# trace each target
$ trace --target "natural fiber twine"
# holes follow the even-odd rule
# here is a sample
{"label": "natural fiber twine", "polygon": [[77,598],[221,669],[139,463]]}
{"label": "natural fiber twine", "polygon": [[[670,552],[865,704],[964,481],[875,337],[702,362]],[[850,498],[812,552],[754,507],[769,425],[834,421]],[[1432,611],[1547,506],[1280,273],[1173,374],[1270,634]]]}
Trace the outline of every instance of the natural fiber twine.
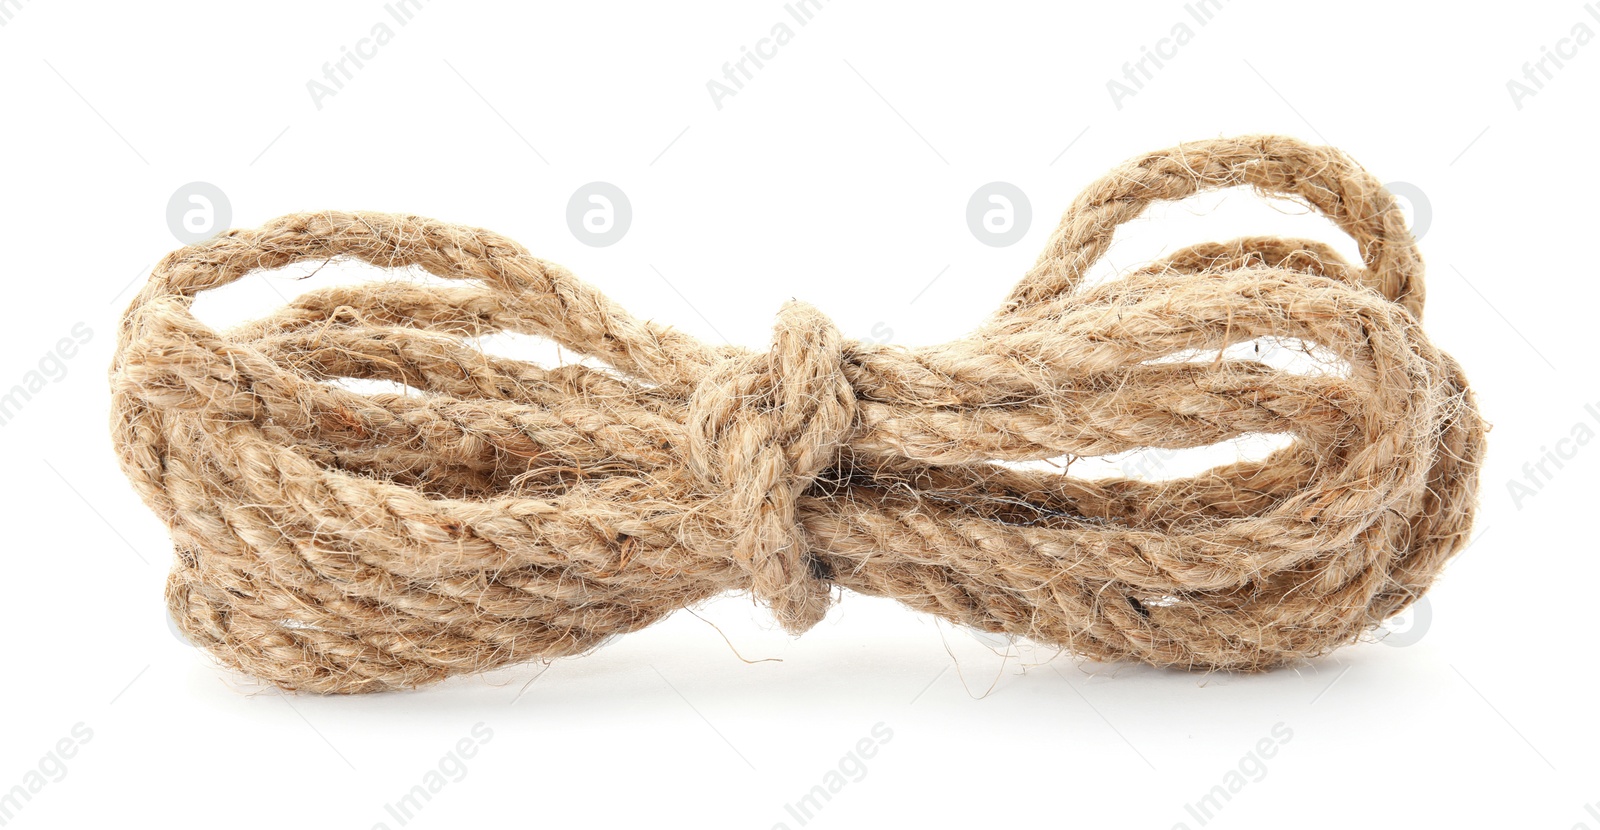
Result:
{"label": "natural fiber twine", "polygon": [[[1468,537],[1486,431],[1460,367],[1422,334],[1423,266],[1392,197],[1340,151],[1272,136],[1193,142],[1131,160],[1088,188],[1067,211],[1044,252],[995,315],[967,338],[919,349],[853,342],[811,306],[792,301],[780,311],[770,352],[709,346],[665,325],[636,318],[562,268],[491,232],[405,215],[329,212],[292,215],[176,251],[161,261],[122,321],[112,374],[114,439],[125,474],[171,531],[177,549],[166,598],[180,630],[229,665],[287,688],[342,693],[404,688],[521,661],[577,654],[726,591],[750,591],[796,634],[823,618],[835,587],[890,598],[957,624],[1023,637],[1091,658],[1203,669],[1260,670],[1350,643],[1416,599]],[[1080,284],[1119,226],[1153,203],[1238,184],[1301,200],[1327,216],[1359,243],[1363,267],[1318,242],[1264,236],[1193,246],[1098,287]],[[259,270],[343,257],[463,281],[448,288],[397,282],[316,289],[256,322],[218,334],[190,313],[195,296]],[[1250,433],[1291,434],[1294,442],[1261,461],[1237,462],[1177,481],[1091,480],[997,463],[1210,445]],[[1347,365],[1326,373],[1294,373],[1228,354],[1181,358],[1262,337],[1294,338],[1323,348]],[[540,367],[479,352],[469,339],[503,330],[542,335],[611,367]],[[359,394],[328,382],[341,377],[408,383],[422,394]]]}

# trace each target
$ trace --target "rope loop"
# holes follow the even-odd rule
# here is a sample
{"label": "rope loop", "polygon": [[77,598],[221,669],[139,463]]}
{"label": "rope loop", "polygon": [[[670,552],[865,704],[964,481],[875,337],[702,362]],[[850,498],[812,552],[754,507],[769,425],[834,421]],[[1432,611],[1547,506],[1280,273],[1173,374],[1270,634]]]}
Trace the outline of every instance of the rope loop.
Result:
{"label": "rope loop", "polygon": [[[180,631],[229,665],[287,688],[338,694],[403,688],[528,660],[578,654],[727,591],[749,592],[796,634],[824,618],[836,588],[889,598],[955,623],[1058,647],[1088,658],[1198,669],[1263,670],[1351,643],[1418,598],[1468,540],[1487,430],[1459,365],[1424,336],[1422,260],[1392,196],[1344,153],[1274,136],[1191,142],[1131,160],[1088,187],[1068,209],[1039,258],[992,317],[962,339],[916,348],[851,341],[812,305],[785,304],[767,351],[707,345],[669,326],[636,317],[562,268],[491,232],[408,215],[340,212],[298,213],[175,251],[161,261],[122,319],[111,373],[113,439],[123,471],[174,537],[166,601]],[[1122,225],[1156,202],[1235,185],[1309,204],[1356,240],[1359,264],[1319,241],[1260,236],[1188,246],[1097,286],[1083,280]],[[194,297],[262,270],[343,258],[445,277],[445,285],[395,281],[313,289],[263,318],[219,333],[192,315]],[[1024,462],[1206,446],[1264,432],[1292,439],[1269,455],[1167,480],[1081,477]],[[549,368],[483,353],[473,340],[499,331],[544,336],[588,361]],[[1297,342],[1325,359],[1317,372],[1288,371],[1232,347],[1265,338]],[[340,379],[391,380],[409,392],[356,393]]]}

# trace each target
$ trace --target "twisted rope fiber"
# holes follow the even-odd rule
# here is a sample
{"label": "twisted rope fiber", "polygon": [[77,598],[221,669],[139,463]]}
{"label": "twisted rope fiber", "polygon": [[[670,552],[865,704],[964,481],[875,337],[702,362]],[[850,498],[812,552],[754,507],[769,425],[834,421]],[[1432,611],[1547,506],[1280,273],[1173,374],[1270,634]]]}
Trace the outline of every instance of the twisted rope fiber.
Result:
{"label": "twisted rope fiber", "polygon": [[[562,268],[493,233],[407,215],[332,212],[295,214],[176,251],[161,261],[123,319],[111,377],[114,437],[123,471],[171,531],[177,553],[167,586],[168,607],[182,632],[229,665],[290,689],[346,694],[404,688],[526,660],[575,654],[727,591],[750,591],[794,634],[820,621],[837,587],[896,600],[954,623],[1052,645],[1089,658],[1199,669],[1261,670],[1350,643],[1422,595],[1471,530],[1485,429],[1459,365],[1422,334],[1423,265],[1391,195],[1340,151],[1273,136],[1194,142],[1131,160],[1091,186],[1070,206],[1043,253],[994,316],[964,340],[914,349],[850,341],[809,304],[784,305],[769,352],[709,346],[665,325],[637,319]],[[1357,240],[1362,266],[1318,242],[1265,236],[1195,245],[1097,287],[1082,281],[1117,229],[1155,202],[1238,185],[1306,202]],[[388,282],[313,290],[263,319],[218,334],[190,313],[194,296],[261,270],[337,258],[421,269],[460,284]],[[1089,479],[1002,463],[1209,445],[1258,432],[1293,436],[1269,456],[1174,480]],[[544,336],[605,366],[541,367],[480,352],[469,340],[502,330]],[[1292,372],[1215,350],[1263,337],[1296,338],[1338,357],[1338,371]],[[359,394],[332,382],[345,377],[403,382],[417,393]]]}

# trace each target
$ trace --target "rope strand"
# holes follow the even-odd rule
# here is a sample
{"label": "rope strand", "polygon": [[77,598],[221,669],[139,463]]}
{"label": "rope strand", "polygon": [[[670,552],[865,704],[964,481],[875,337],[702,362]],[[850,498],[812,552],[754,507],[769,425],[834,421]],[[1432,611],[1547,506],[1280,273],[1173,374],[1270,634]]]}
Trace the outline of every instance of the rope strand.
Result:
{"label": "rope strand", "polygon": [[[227,664],[286,688],[337,694],[405,688],[532,659],[574,655],[727,591],[749,591],[795,634],[823,619],[838,588],[895,599],[958,624],[1060,647],[1085,657],[1197,669],[1262,670],[1350,643],[1416,599],[1468,538],[1486,429],[1459,366],[1422,334],[1423,265],[1391,195],[1339,150],[1260,136],[1190,143],[1129,161],[1089,187],[1067,211],[1044,252],[994,316],[967,338],[919,349],[853,342],[809,304],[784,305],[768,352],[708,346],[670,327],[636,318],[570,273],[491,232],[405,215],[333,212],[295,214],[175,251],[160,262],[122,321],[111,377],[113,434],[122,467],[143,499],[171,529],[176,555],[166,596],[178,628]],[[1320,242],[1259,236],[1186,248],[1104,285],[1084,287],[1083,277],[1123,224],[1156,202],[1240,185],[1309,203],[1357,240],[1360,266]],[[263,319],[219,334],[190,313],[194,296],[260,270],[337,258],[422,269],[456,284],[383,283],[314,289]],[[1203,446],[1259,432],[1294,438],[1269,456],[1170,481],[1086,479],[999,463]],[[543,367],[481,353],[468,340],[503,330],[543,336],[609,367]],[[1263,337],[1296,338],[1337,358],[1340,371],[1297,374],[1219,351]],[[330,382],[344,377],[402,382],[421,394],[358,394]],[[1214,361],[1174,360],[1213,349]]]}

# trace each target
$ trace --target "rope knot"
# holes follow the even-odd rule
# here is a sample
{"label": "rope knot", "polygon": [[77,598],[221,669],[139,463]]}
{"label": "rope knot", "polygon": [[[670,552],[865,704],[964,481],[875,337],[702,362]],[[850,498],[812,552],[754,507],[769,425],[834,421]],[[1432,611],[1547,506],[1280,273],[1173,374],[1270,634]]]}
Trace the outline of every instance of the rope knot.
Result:
{"label": "rope knot", "polygon": [[845,340],[831,320],[809,304],[791,300],[780,310],[770,353],[739,355],[716,364],[696,385],[688,407],[688,465],[700,485],[721,494],[731,557],[748,575],[752,593],[770,606],[781,625],[793,633],[801,633],[823,619],[831,601],[831,589],[797,521],[797,500],[821,473],[835,464],[856,420],[856,397],[843,369]]}

